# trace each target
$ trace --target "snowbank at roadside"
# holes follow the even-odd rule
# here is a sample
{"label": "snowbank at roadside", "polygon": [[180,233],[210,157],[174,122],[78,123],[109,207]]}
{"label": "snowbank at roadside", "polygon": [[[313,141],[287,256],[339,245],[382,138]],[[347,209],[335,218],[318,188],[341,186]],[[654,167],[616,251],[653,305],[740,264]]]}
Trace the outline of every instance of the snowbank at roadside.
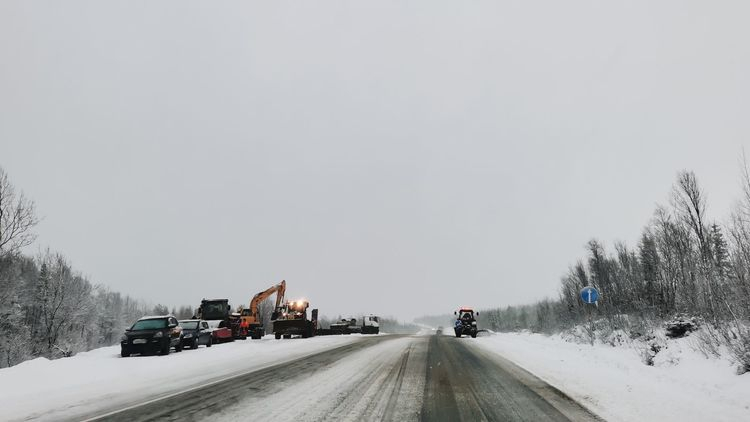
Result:
{"label": "snowbank at roadside", "polygon": [[532,333],[497,333],[491,336],[469,339],[477,346],[502,355],[566,393],[608,421],[733,421],[750,420],[750,373],[739,376],[735,374],[735,365],[727,359],[709,358],[695,349],[692,337],[670,341],[653,359],[654,367],[643,364],[643,351],[637,344],[614,346],[599,344],[593,346],[565,341],[560,335],[550,337]]}
{"label": "snowbank at roadside", "polygon": [[137,356],[121,359],[119,346],[100,348],[68,358],[53,360],[37,358],[9,368],[0,369],[0,406],[3,420],[45,420],[78,419],[82,416],[100,410],[124,405],[215,380],[291,360],[356,341],[363,337],[357,334],[348,336],[329,336],[306,339],[275,340],[271,335],[259,340],[245,340],[175,353],[165,356]]}

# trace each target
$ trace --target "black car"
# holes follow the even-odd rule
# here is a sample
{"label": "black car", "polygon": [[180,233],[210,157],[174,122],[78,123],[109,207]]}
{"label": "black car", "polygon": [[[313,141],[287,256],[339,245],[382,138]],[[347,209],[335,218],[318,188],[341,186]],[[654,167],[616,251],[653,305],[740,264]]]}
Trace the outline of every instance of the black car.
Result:
{"label": "black car", "polygon": [[168,315],[166,316],[159,316],[145,317],[140,319],[127,330],[121,339],[121,356],[126,357],[136,353],[142,354],[157,353],[164,355],[168,355],[173,346],[176,352],[180,352],[183,347],[183,336],[182,329],[174,316]]}
{"label": "black car", "polygon": [[200,345],[204,345],[211,348],[213,342],[212,335],[212,330],[209,326],[207,321],[195,319],[190,320],[180,320],[179,324],[183,332],[183,343],[185,347],[189,347],[192,349],[196,349]]}

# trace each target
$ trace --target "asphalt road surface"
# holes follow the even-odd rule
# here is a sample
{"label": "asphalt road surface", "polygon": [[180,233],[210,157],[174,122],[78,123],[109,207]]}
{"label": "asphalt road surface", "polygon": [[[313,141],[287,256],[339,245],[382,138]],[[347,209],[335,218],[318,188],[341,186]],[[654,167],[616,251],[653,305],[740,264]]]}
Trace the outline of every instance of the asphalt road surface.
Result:
{"label": "asphalt road surface", "polygon": [[205,420],[336,421],[384,420],[391,421],[595,421],[601,420],[564,394],[507,360],[474,347],[471,339],[435,335],[431,336],[377,336],[321,353],[157,399],[153,401],[91,416],[91,420],[121,421],[201,421]]}

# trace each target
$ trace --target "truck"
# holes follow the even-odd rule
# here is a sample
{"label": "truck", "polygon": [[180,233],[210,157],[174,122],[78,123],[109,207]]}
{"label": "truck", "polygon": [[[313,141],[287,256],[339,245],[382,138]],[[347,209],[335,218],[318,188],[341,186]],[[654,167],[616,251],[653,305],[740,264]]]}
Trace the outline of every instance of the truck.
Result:
{"label": "truck", "polygon": [[256,294],[251,300],[248,308],[240,309],[240,316],[242,325],[247,329],[251,339],[259,339],[266,334],[261,315],[259,315],[259,305],[266,299],[275,293],[276,299],[274,309],[279,309],[284,299],[286,283],[283,279],[281,282],[263,291]]}
{"label": "truck", "polygon": [[228,299],[207,299],[203,298],[194,319],[200,319],[208,321],[211,325],[221,329],[226,328],[232,331],[232,339],[247,339],[247,328],[242,325],[239,313],[231,313],[231,307]]}
{"label": "truck", "polygon": [[363,317],[363,321],[361,330],[362,334],[379,334],[379,317],[375,315],[371,314]]}
{"label": "truck", "polygon": [[298,300],[294,301],[287,301],[276,309],[272,317],[274,335],[276,339],[281,339],[282,337],[286,339],[290,338],[294,335],[298,335],[304,338],[312,337],[316,334],[318,310],[314,308],[311,313],[311,319],[307,320],[307,310],[309,306],[309,302],[305,300]]}

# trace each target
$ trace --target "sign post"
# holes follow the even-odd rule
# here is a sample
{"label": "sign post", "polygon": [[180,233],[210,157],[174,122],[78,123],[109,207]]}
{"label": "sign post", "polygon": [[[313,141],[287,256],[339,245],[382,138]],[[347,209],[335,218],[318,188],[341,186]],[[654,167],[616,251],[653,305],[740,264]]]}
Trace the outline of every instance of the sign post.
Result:
{"label": "sign post", "polygon": [[[599,293],[597,289],[591,286],[585,286],[580,292],[580,297],[585,304],[598,306]],[[594,324],[593,320],[590,306],[586,306],[587,310],[587,314],[589,322],[589,332],[591,344],[593,347],[594,343]]]}

